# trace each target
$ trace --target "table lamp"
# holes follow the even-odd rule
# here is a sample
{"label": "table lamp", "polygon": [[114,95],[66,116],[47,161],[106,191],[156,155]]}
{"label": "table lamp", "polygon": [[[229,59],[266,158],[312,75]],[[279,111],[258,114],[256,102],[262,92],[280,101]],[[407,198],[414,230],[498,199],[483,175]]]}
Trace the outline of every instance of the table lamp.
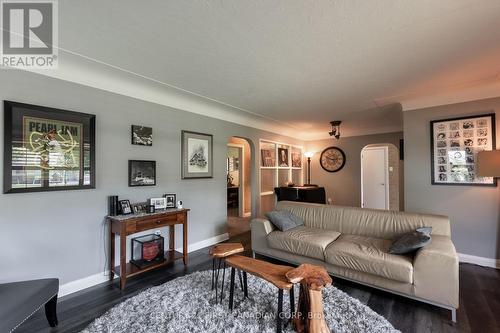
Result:
{"label": "table lamp", "polygon": [[482,151],[478,153],[477,158],[477,175],[481,177],[500,177],[500,150],[494,150],[490,151]]}
{"label": "table lamp", "polygon": [[308,168],[307,179],[307,184],[304,184],[304,186],[315,186],[311,184],[311,179],[310,181],[311,173],[311,167],[310,169],[311,158],[314,154],[314,152],[310,151],[304,153],[304,156],[307,157]]}

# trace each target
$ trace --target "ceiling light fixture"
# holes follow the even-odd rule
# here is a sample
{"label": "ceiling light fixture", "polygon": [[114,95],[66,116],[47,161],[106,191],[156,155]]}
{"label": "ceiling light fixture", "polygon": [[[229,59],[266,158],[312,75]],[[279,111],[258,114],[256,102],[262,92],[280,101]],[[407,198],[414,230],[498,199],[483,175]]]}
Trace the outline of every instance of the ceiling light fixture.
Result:
{"label": "ceiling light fixture", "polygon": [[332,129],[329,133],[330,136],[333,136],[337,139],[341,138],[340,137],[340,127],[341,121],[331,121],[330,123],[332,127]]}

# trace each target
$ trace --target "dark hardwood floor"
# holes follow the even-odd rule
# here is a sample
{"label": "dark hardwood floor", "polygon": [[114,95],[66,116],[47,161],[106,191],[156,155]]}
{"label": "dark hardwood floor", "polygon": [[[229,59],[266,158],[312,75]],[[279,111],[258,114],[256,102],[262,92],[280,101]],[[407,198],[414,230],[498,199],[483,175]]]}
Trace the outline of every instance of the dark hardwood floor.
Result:
{"label": "dark hardwood floor", "polygon": [[[500,332],[500,270],[491,269],[469,264],[460,264],[460,308],[457,313],[458,323],[453,325],[450,320],[450,312],[440,308],[339,279],[334,279],[334,285],[366,305],[389,320],[394,327],[404,332]],[[125,291],[120,291],[116,282],[112,285],[105,283],[73,294],[61,299],[58,305],[59,326],[54,329],[48,327],[43,310],[38,311],[18,329],[15,333],[26,332],[78,332],[86,327],[94,318],[98,317],[115,305],[149,287],[161,284],[180,276],[199,270],[211,269],[211,259],[208,254],[208,247],[189,254],[189,267],[184,267],[181,261],[158,270],[128,280]],[[245,254],[250,255],[250,237],[249,233],[232,237],[231,241],[241,241],[247,250]]]}

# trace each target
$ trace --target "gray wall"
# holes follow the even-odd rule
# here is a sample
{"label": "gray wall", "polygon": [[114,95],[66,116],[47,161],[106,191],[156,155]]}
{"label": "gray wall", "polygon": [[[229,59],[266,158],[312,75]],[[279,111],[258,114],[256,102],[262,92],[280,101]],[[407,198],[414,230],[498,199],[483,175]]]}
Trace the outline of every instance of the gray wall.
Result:
{"label": "gray wall", "polygon": [[[189,244],[195,243],[226,232],[226,162],[227,142],[230,135],[248,138],[258,147],[258,138],[301,144],[296,140],[246,127],[87,87],[22,71],[2,70],[0,78],[0,99],[41,105],[93,114],[97,115],[96,154],[97,189],[87,190],[18,194],[0,194],[0,243],[2,247],[0,254],[0,282],[45,277],[60,277],[62,284],[104,271],[106,241],[104,225],[104,218],[107,213],[107,196],[113,194],[137,202],[166,193],[176,193],[178,199],[184,200],[184,206],[191,209],[189,216]],[[180,180],[180,137],[182,129],[214,134],[214,179]],[[157,187],[128,188],[128,159],[148,159],[157,161]],[[130,124],[153,126],[154,142],[152,147],[134,146],[130,144]],[[254,166],[252,183],[253,197],[256,198],[259,191],[254,158],[252,162]],[[258,207],[258,201],[254,200],[254,212]],[[0,133],[1,146],[4,133]],[[3,116],[0,127],[3,132]],[[176,242],[180,246],[180,237]]]}
{"label": "gray wall", "polygon": [[[452,237],[459,253],[489,258],[500,258],[499,231],[499,193],[498,188],[492,187],[431,185],[430,144],[430,121],[435,120],[465,116],[494,111],[498,114],[500,110],[500,98],[484,100],[436,107],[404,112],[405,162],[405,185],[406,211],[434,213],[447,215],[451,218],[452,232]],[[497,137],[500,132],[497,124]]]}
{"label": "gray wall", "polygon": [[[339,140],[333,139],[329,139],[306,142],[305,147],[305,151],[314,151],[315,155],[311,159],[311,182],[325,187],[327,194],[327,198],[330,197],[335,205],[353,206],[358,207],[361,205],[361,183],[360,179],[361,171],[361,151],[367,144],[390,143],[399,148],[399,140],[403,138],[403,132],[371,135],[340,138]],[[346,153],[346,163],[343,169],[335,173],[326,172],[320,165],[319,160],[321,152],[329,146],[335,146],[340,148]],[[400,203],[403,202],[402,196],[403,192],[403,182],[400,180]],[[402,173],[404,168],[401,161],[400,168],[400,173]],[[306,183],[306,176],[304,180]]]}

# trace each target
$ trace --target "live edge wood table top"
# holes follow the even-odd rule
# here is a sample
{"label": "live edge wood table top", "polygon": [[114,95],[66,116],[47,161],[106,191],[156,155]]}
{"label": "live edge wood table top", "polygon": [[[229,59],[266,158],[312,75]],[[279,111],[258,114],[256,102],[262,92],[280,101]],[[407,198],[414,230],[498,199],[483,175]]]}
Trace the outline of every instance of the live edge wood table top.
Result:
{"label": "live edge wood table top", "polygon": [[[131,277],[166,265],[175,260],[183,259],[184,265],[188,264],[187,249],[188,242],[187,237],[187,225],[188,221],[187,216],[189,209],[168,209],[164,210],[159,210],[154,213],[146,213],[111,216],[106,217],[110,224],[109,232],[110,242],[110,280],[114,280],[114,274],[119,275],[120,279],[120,289],[124,289],[127,277]],[[126,261],[126,236],[140,232],[159,228],[161,227],[169,227],[169,247],[165,254],[165,259],[162,261],[143,268],[140,268]],[[179,224],[183,226],[183,253],[175,251],[175,224]],[[115,236],[118,235],[120,240],[120,252],[119,265],[115,267]]]}

